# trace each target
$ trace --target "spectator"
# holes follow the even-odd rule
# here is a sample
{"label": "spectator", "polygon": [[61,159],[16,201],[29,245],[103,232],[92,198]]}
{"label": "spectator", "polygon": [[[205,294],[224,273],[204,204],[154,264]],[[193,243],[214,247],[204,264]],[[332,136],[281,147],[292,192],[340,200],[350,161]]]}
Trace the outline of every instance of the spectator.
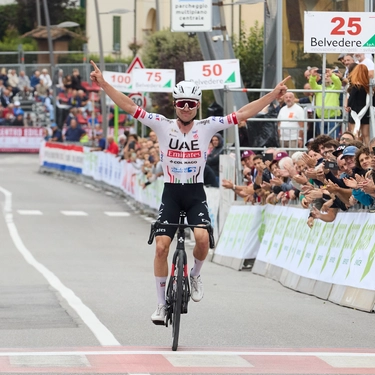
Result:
{"label": "spectator", "polygon": [[28,113],[27,111],[26,116],[24,116],[24,126],[26,127],[30,127],[34,126],[34,122],[29,111]]}
{"label": "spectator", "polygon": [[357,53],[355,54],[354,55],[354,59],[355,57],[357,63],[361,65],[365,65],[367,67],[368,71],[368,78],[374,78],[374,63],[370,58],[366,57],[364,53]]}
{"label": "spectator", "polygon": [[65,135],[65,141],[72,142],[79,142],[82,135],[84,131],[78,125],[76,120],[75,119],[71,119],[69,128],[66,130]]}
{"label": "spectator", "polygon": [[103,135],[103,132],[99,126],[98,125],[95,129],[95,130],[93,133],[93,140],[95,145],[94,147],[89,150],[91,151],[104,151],[106,147],[106,140]]}
{"label": "spectator", "polygon": [[18,87],[19,82],[19,78],[18,77],[15,69],[10,69],[8,73],[8,86],[11,86],[12,90],[13,96],[17,94],[20,90]]}
{"label": "spectator", "polygon": [[149,139],[155,144],[157,141],[157,137],[155,132],[151,131],[150,131],[149,135]]}
{"label": "spectator", "polygon": [[11,125],[16,126],[24,126],[24,121],[23,114],[20,114],[16,115],[11,124]]}
{"label": "spectator", "polygon": [[119,151],[119,148],[116,142],[115,141],[113,136],[108,136],[107,139],[107,147],[105,151],[106,152],[110,153],[117,156]]}
{"label": "spectator", "polygon": [[76,69],[73,69],[71,79],[71,86],[73,90],[82,90],[86,91],[82,85],[81,82],[81,77],[78,69],[74,68]]}
{"label": "spectator", "polygon": [[125,134],[121,134],[118,138],[119,145],[118,143],[119,149],[118,156],[122,157],[123,156],[123,152],[126,145],[127,139],[126,135]]}
{"label": "spectator", "polygon": [[43,71],[42,72],[39,77],[40,81],[43,81],[43,86],[49,89],[52,87],[52,81],[47,69],[45,68],[41,70]]}
{"label": "spectator", "polygon": [[35,86],[35,90],[34,94],[36,98],[36,100],[40,102],[44,102],[44,101],[47,96],[48,92],[48,88],[45,84],[43,80],[40,80],[38,84]]}
{"label": "spectator", "polygon": [[21,71],[20,71],[18,79],[18,86],[17,86],[20,91],[25,97],[30,95],[31,90],[31,86],[29,77],[27,76],[23,70]]}
{"label": "spectator", "polygon": [[216,133],[212,138],[211,140],[213,147],[212,151],[210,153],[207,157],[207,164],[214,172],[216,177],[217,183],[218,185],[219,183],[219,162],[220,154],[223,154],[223,140],[222,136],[218,133]]}
{"label": "spectator", "polygon": [[[323,96],[322,92],[318,92],[315,94],[317,110],[316,111],[317,118],[324,119],[324,134],[328,134],[332,135],[332,137],[337,139],[339,131],[336,127],[336,122],[335,120],[341,116],[341,112],[339,108],[339,103],[340,93],[333,93],[329,92],[325,93],[324,104],[325,107],[337,107],[337,109],[325,109],[322,115]],[[325,76],[325,84],[327,90],[341,90],[341,80],[331,69],[327,69]],[[309,81],[310,85],[313,90],[322,90],[322,85],[317,83],[321,77],[316,68],[311,71],[311,75]]]}
{"label": "spectator", "polygon": [[1,68],[0,75],[0,80],[2,80],[5,87],[6,86],[7,88],[8,84],[8,77],[7,73],[6,68],[2,67],[4,68]]}
{"label": "spectator", "polygon": [[64,82],[63,70],[61,69],[56,69],[54,77],[53,83],[56,87],[58,93],[66,91],[65,90]]}
{"label": "spectator", "polygon": [[65,126],[69,127],[72,119],[78,120],[77,119],[78,109],[76,108],[71,108],[68,115],[65,120],[64,123]]}
{"label": "spectator", "polygon": [[43,139],[46,141],[50,141],[51,137],[50,133],[48,128],[44,127],[43,130]]}
{"label": "spectator", "polygon": [[340,144],[348,144],[350,142],[355,140],[355,137],[353,133],[349,131],[344,131],[346,132],[343,132],[340,138]]}
{"label": "spectator", "polygon": [[11,103],[11,99],[12,95],[10,90],[6,89],[4,89],[1,94],[0,99],[1,104],[5,109]]}
{"label": "spectator", "polygon": [[51,139],[50,140],[54,142],[63,142],[63,138],[61,130],[58,127],[56,123],[52,123],[50,126],[50,127],[52,131]]}
{"label": "spectator", "polygon": [[16,100],[14,103],[13,114],[16,116],[21,115],[23,119],[24,113],[24,112],[22,108],[20,107],[21,105],[20,101]]}
{"label": "spectator", "polygon": [[30,81],[30,85],[33,90],[36,90],[36,86],[40,83],[40,71],[36,70],[32,76],[31,77]]}
{"label": "spectator", "polygon": [[[284,96],[284,100],[286,105],[281,108],[278,117],[279,123],[278,121],[279,136],[282,147],[289,148],[302,148],[303,144],[303,138],[304,134],[303,127],[304,111],[299,105],[295,103],[295,95],[291,92],[287,92]],[[288,121],[291,119],[300,121]]]}
{"label": "spectator", "polygon": [[[349,114],[349,130],[358,135],[362,140],[365,146],[369,146],[370,136],[370,112],[369,108],[371,99],[369,81],[369,75],[367,67],[363,64],[358,64],[350,74],[349,77],[350,86],[348,90],[350,94],[348,99],[347,106],[345,109]],[[375,105],[374,96],[372,105]]]}
{"label": "spectator", "polygon": [[70,75],[66,75],[63,80],[63,84],[66,90],[69,91],[72,89],[72,76]]}
{"label": "spectator", "polygon": [[53,106],[54,99],[50,90],[47,90],[46,95],[46,97],[44,101],[44,105],[46,109],[49,114],[50,121],[54,121],[54,104]]}

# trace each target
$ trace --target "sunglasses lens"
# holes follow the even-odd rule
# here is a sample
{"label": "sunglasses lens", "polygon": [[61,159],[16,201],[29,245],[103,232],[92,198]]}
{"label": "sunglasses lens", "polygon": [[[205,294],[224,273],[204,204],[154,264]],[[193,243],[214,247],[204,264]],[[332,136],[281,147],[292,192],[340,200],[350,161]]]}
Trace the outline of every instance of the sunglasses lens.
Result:
{"label": "sunglasses lens", "polygon": [[197,106],[197,102],[192,100],[177,100],[176,102],[176,106],[181,109],[184,109],[186,105],[187,105],[190,110],[195,109]]}

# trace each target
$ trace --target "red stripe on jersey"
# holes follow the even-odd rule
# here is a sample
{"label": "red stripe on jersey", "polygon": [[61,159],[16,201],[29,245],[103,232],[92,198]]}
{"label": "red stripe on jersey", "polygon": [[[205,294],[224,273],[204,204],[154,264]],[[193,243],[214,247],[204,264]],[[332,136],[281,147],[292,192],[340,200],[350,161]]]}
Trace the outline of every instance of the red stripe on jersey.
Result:
{"label": "red stripe on jersey", "polygon": [[227,116],[228,123],[231,124],[232,124],[232,123],[236,125],[237,123],[238,125],[238,119],[237,121],[236,113],[234,112],[232,113],[231,114]]}
{"label": "red stripe on jersey", "polygon": [[138,119],[142,112],[144,110],[138,106],[136,111],[133,117],[137,119]]}

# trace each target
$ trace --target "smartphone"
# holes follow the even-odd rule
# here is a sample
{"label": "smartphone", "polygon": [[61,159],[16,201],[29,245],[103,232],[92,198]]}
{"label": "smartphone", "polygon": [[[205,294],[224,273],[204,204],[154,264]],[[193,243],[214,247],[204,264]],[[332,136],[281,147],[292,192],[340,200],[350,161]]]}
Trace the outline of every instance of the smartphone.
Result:
{"label": "smartphone", "polygon": [[375,154],[375,147],[373,147],[372,149],[374,156]]}
{"label": "smartphone", "polygon": [[337,162],[331,161],[326,160],[325,162],[324,160],[324,168],[327,169],[334,171],[336,171],[340,168],[338,168]]}
{"label": "smartphone", "polygon": [[267,153],[263,155],[263,162],[268,161],[273,161],[273,153]]}
{"label": "smartphone", "polygon": [[323,75],[323,73],[322,69],[318,69],[317,72],[317,73],[321,75],[322,73]]}

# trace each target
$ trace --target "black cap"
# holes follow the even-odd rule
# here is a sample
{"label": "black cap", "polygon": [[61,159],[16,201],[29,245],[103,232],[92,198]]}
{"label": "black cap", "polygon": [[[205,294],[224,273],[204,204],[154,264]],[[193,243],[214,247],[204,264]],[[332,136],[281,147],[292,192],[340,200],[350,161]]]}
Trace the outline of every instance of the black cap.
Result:
{"label": "black cap", "polygon": [[336,150],[331,153],[336,157],[338,157],[343,151],[346,147],[346,145],[342,145],[338,146]]}
{"label": "black cap", "polygon": [[305,147],[307,147],[307,145],[313,141],[314,141],[314,138],[311,138],[305,143]]}

